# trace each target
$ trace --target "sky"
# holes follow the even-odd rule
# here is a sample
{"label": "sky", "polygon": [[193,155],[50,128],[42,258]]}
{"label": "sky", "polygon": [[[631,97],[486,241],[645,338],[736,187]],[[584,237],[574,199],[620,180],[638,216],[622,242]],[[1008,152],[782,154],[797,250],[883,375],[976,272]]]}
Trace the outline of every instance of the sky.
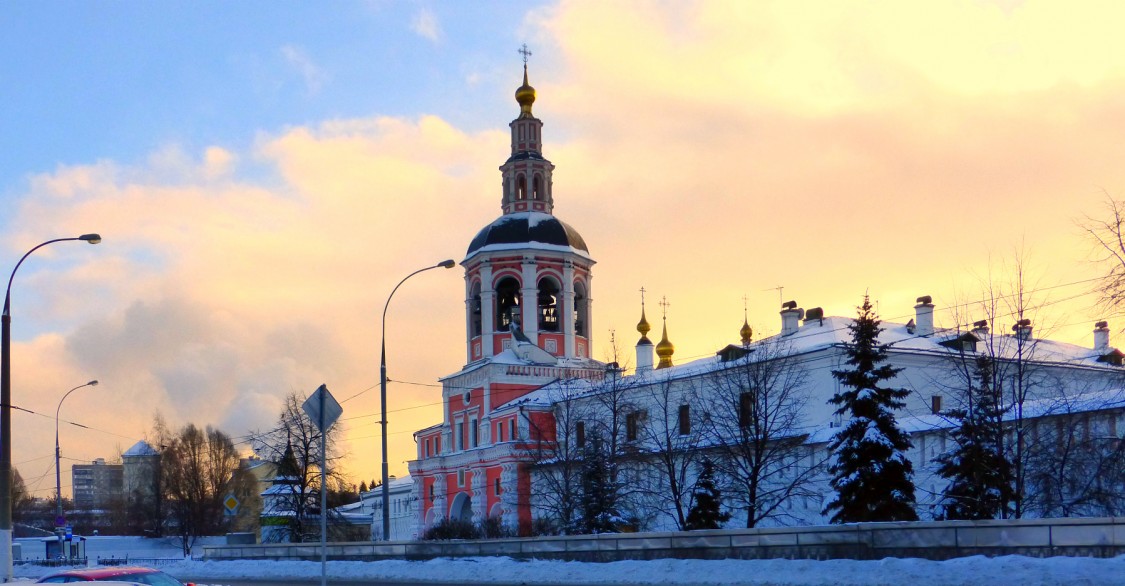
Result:
{"label": "sky", "polygon": [[[667,324],[677,363],[708,356],[737,338],[745,314],[758,339],[778,332],[781,300],[847,317],[868,293],[886,321],[906,321],[918,296],[933,295],[938,326],[981,319],[972,303],[1022,265],[1039,334],[1091,346],[1093,323],[1107,317],[1116,333],[1125,321],[1096,306],[1091,280],[1101,274],[1082,223],[1103,214],[1107,198],[1125,198],[1125,41],[1118,30],[1125,8],[1118,2],[957,1],[943,2],[386,2],[376,0],[322,4],[261,2],[4,2],[0,11],[0,194],[0,267],[14,267],[22,254],[46,239],[98,232],[103,243],[62,242],[40,249],[22,265],[13,284],[13,404],[31,411],[13,414],[13,463],[39,497],[53,494],[53,413],[65,391],[94,378],[101,384],[74,393],[61,408],[63,463],[115,457],[147,434],[157,412],[171,424],[215,425],[237,439],[272,426],[288,393],[308,394],[324,383],[343,404],[341,448],[355,483],[379,476],[378,363],[382,307],[395,284],[414,270],[448,258],[461,261],[473,235],[500,214],[500,174],[522,74],[521,45],[527,43],[535,115],[544,121],[544,155],[554,163],[555,214],[581,232],[593,257],[593,357],[607,358],[614,343],[630,355],[644,286],[649,319],[659,328],[657,299],[667,298]],[[395,294],[386,324],[391,474],[403,474],[415,451],[411,432],[441,421],[439,377],[455,372],[466,362],[463,270],[418,274]]]}

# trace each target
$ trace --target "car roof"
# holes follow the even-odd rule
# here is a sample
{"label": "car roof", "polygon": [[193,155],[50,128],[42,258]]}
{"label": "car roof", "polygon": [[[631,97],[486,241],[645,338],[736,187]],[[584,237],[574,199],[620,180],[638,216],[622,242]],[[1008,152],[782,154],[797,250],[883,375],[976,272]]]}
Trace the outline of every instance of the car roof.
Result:
{"label": "car roof", "polygon": [[151,568],[136,566],[118,566],[114,567],[68,570],[54,573],[44,577],[61,576],[74,576],[101,581],[124,575],[154,573],[159,571]]}

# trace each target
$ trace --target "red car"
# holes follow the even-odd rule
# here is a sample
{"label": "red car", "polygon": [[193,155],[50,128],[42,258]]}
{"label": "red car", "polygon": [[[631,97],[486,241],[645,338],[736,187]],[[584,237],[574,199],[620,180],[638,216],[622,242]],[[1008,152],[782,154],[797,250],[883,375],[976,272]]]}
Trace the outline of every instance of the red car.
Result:
{"label": "red car", "polygon": [[124,582],[152,586],[195,586],[191,584],[185,584],[165,573],[151,568],[141,567],[105,567],[107,568],[64,570],[44,577],[36,582],[41,583],[66,583],[90,581],[105,581]]}

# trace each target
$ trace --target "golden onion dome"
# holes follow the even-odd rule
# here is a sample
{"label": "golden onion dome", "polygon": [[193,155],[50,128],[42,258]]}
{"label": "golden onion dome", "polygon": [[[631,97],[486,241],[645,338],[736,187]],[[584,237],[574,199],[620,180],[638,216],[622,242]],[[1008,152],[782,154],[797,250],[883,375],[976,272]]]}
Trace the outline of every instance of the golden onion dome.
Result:
{"label": "golden onion dome", "polygon": [[659,358],[659,362],[656,368],[658,369],[672,366],[672,356],[675,350],[674,345],[668,340],[666,320],[663,327],[662,337],[661,341],[656,345],[655,352]]}
{"label": "golden onion dome", "polygon": [[641,334],[641,342],[647,342],[647,335],[651,330],[651,326],[647,320],[643,306],[642,307],[642,315],[636,327],[637,331]]}
{"label": "golden onion dome", "polygon": [[743,345],[748,345],[751,343],[753,331],[746,320],[744,318],[744,324],[740,330],[740,334],[741,340]]}
{"label": "golden onion dome", "polygon": [[524,71],[523,84],[515,92],[515,97],[517,102],[521,108],[521,116],[532,116],[532,105],[536,98],[536,94],[535,90],[528,82],[527,67],[525,62]]}

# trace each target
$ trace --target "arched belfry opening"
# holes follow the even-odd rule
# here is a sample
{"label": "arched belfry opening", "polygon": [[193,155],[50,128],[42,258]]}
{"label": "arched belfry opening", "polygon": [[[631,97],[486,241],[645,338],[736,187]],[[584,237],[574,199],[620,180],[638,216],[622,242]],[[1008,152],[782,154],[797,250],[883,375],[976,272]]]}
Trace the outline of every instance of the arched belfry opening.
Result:
{"label": "arched belfry opening", "polygon": [[520,283],[513,277],[505,277],[499,281],[496,287],[496,330],[501,332],[509,330],[511,323],[519,321],[519,316],[521,301]]}
{"label": "arched belfry opening", "polygon": [[471,337],[476,337],[482,335],[482,302],[481,287],[479,282],[473,284],[470,294],[470,333]]}
{"label": "arched belfry opening", "polygon": [[575,335],[586,337],[588,336],[587,330],[589,322],[589,301],[585,284],[581,281],[574,282],[574,308],[573,312],[574,328]]}
{"label": "arched belfry opening", "polygon": [[542,180],[539,174],[535,174],[533,178],[532,193],[532,199],[538,201],[542,199],[541,188]]}
{"label": "arched belfry opening", "polygon": [[526,180],[525,176],[521,174],[517,176],[516,183],[516,200],[526,200]]}
{"label": "arched belfry opening", "polygon": [[560,288],[556,280],[551,277],[542,277],[538,284],[538,330],[545,332],[558,332],[560,328],[560,318],[559,296]]}

